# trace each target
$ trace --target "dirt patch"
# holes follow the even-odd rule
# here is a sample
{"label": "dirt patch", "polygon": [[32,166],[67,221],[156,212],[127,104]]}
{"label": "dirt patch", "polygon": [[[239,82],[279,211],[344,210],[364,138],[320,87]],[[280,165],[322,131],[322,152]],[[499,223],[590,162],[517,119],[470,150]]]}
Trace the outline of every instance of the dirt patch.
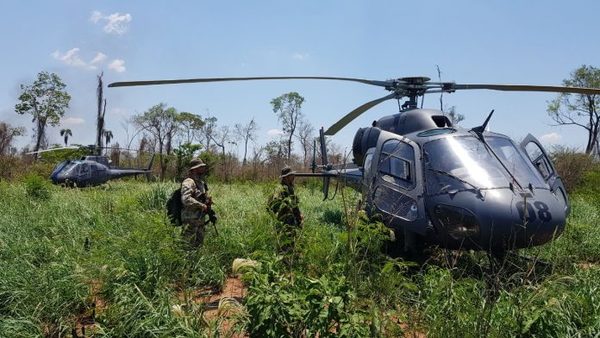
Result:
{"label": "dirt patch", "polygon": [[84,337],[90,337],[94,336],[97,330],[95,319],[97,315],[106,309],[106,302],[101,295],[102,283],[98,280],[91,280],[89,283],[90,295],[88,298],[88,307],[74,319],[75,325],[71,333],[73,338]]}
{"label": "dirt patch", "polygon": [[597,266],[597,264],[596,263],[588,262],[582,262],[584,263],[579,263],[577,264],[578,268],[582,269],[583,270],[588,270]]}
{"label": "dirt patch", "polygon": [[247,337],[247,334],[235,332],[234,324],[244,313],[244,309],[241,304],[247,293],[247,291],[241,280],[237,277],[228,277],[225,282],[220,293],[213,294],[200,298],[201,303],[206,304],[207,308],[203,315],[205,320],[209,323],[213,323],[220,336],[231,337]]}
{"label": "dirt patch", "polygon": [[201,301],[208,304],[212,303],[217,302],[222,298],[226,298],[243,299],[246,295],[247,291],[241,280],[237,277],[228,277],[225,282],[223,288],[220,293],[209,295],[202,298],[201,297]]}

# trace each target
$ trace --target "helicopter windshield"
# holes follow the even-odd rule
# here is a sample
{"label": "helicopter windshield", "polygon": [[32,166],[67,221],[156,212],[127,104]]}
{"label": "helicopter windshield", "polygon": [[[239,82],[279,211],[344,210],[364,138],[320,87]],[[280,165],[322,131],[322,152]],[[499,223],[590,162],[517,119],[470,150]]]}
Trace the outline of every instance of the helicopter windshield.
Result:
{"label": "helicopter windshield", "polygon": [[73,162],[71,162],[64,166],[64,168],[62,168],[61,172],[66,175],[73,174],[71,173],[77,174],[78,169],[77,171],[78,164]]}
{"label": "helicopter windshield", "polygon": [[502,163],[489,151],[484,143],[472,136],[465,136],[461,137],[447,137],[429,142],[424,145],[428,183],[428,189],[441,189],[442,187],[458,189],[470,189],[474,188],[483,189],[508,187],[511,178],[502,165],[504,164],[522,187],[527,187],[530,183],[536,187],[544,186],[543,182],[531,168],[511,141],[507,138],[492,136],[487,136],[485,140],[490,147],[502,161]]}

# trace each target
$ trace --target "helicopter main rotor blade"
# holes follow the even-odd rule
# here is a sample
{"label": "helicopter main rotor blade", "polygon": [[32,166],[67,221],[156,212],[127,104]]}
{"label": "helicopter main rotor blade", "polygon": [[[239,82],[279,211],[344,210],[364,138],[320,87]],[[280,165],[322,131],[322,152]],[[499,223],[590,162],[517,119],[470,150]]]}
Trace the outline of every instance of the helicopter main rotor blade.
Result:
{"label": "helicopter main rotor blade", "polygon": [[236,81],[270,80],[286,80],[290,79],[311,80],[334,80],[356,82],[371,85],[386,87],[393,85],[392,81],[382,81],[362,79],[358,78],[340,77],[329,77],[307,76],[277,76],[275,77],[234,77],[212,78],[197,78],[183,79],[161,80],[137,81],[117,82],[109,84],[108,87],[118,87],[135,86],[156,85],[175,84],[194,83],[217,82]]}
{"label": "helicopter main rotor blade", "polygon": [[35,151],[25,153],[28,155],[40,153],[55,151],[69,149],[79,149],[82,147],[74,146],[70,146],[66,147],[62,147],[46,149]]}
{"label": "helicopter main rotor blade", "polygon": [[343,117],[325,131],[325,135],[333,135],[336,133],[356,118],[369,109],[380,103],[393,98],[395,98],[399,95],[395,92],[380,98],[366,103],[360,106],[349,113]]}
{"label": "helicopter main rotor blade", "polygon": [[587,94],[589,95],[600,94],[600,89],[594,88],[573,87],[559,86],[528,85],[500,84],[454,84],[451,88],[455,90],[484,89],[506,91],[528,91],[549,92],[570,93]]}

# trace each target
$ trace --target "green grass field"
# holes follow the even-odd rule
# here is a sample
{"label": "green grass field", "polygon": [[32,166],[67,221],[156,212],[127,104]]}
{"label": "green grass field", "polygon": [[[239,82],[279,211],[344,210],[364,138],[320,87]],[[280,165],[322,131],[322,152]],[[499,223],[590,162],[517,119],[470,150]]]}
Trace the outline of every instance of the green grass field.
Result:
{"label": "green grass field", "polygon": [[[68,337],[86,327],[86,337],[174,337],[227,336],[239,333],[254,336],[349,336],[512,337],[516,336],[593,337],[600,333],[600,198],[595,198],[596,190],[572,195],[572,213],[565,233],[551,244],[521,252],[533,260],[512,259],[492,269],[484,254],[471,252],[458,253],[435,249],[426,264],[417,264],[387,257],[380,249],[388,233],[378,224],[371,224],[354,210],[359,196],[349,190],[341,191],[334,200],[322,202],[319,186],[298,188],[306,223],[297,240],[293,257],[284,259],[276,255],[277,239],[274,222],[265,211],[266,200],[274,185],[214,184],[210,186],[219,218],[218,234],[209,226],[205,244],[198,252],[188,253],[181,248],[179,229],[166,223],[163,206],[170,193],[178,185],[163,183],[116,182],[105,186],[86,189],[63,189],[29,177],[24,183],[0,183],[0,337]],[[228,303],[235,310],[231,316],[202,316],[207,307],[193,295],[209,287],[221,287],[231,271],[234,258],[251,258],[261,263],[257,268],[247,269],[242,278],[247,288],[247,295],[242,304]],[[546,264],[534,264],[538,258]]]}

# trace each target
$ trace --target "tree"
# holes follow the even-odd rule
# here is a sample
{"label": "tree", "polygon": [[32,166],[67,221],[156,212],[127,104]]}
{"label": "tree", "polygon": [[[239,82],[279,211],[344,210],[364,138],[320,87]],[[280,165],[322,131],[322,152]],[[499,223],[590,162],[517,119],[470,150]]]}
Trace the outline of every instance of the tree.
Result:
{"label": "tree", "polygon": [[166,103],[161,103],[152,107],[141,115],[134,116],[134,123],[142,129],[148,131],[154,138],[158,145],[159,160],[161,173],[160,174],[161,179],[164,179],[166,171],[166,167],[168,159],[163,154],[169,154],[171,150],[171,146],[172,140],[178,128],[178,114],[175,108],[171,107],[167,108]]}
{"label": "tree", "polygon": [[4,122],[0,122],[0,155],[5,155],[10,152],[12,143],[15,137],[23,135],[26,129],[22,127],[13,127],[9,124]]}
{"label": "tree", "polygon": [[284,132],[287,136],[287,159],[290,160],[291,156],[292,146],[293,146],[292,141],[299,121],[302,116],[301,107],[305,99],[296,92],[289,92],[291,93],[284,94],[272,100],[271,103],[273,107],[273,110],[281,124]]}
{"label": "tree", "polygon": [[103,97],[103,83],[102,79],[103,75],[103,71],[101,74],[97,76],[98,81],[97,94],[97,130],[96,145],[96,149],[97,155],[100,155],[102,150],[102,139],[104,135],[104,118],[106,111],[106,101]]}
{"label": "tree", "polygon": [[307,160],[309,152],[313,148],[313,143],[315,130],[313,126],[306,120],[302,119],[299,123],[297,137],[300,142],[303,152],[303,162],[305,166],[308,164]]}
{"label": "tree", "polygon": [[267,143],[264,147],[264,151],[266,156],[266,161],[270,166],[276,170],[278,170],[283,167],[284,161],[284,155],[288,153],[287,148],[287,140],[272,140]]}
{"label": "tree", "polygon": [[229,169],[227,164],[228,160],[226,154],[226,144],[236,144],[232,141],[231,128],[228,126],[222,126],[219,131],[212,134],[212,139],[215,144],[221,149],[221,159],[223,167],[223,171],[225,174],[225,179],[228,180],[229,178]]}
{"label": "tree", "polygon": [[216,126],[217,118],[209,115],[204,119],[204,124],[201,129],[202,136],[199,141],[204,145],[206,151],[211,151],[210,144],[213,139],[216,132]]}
{"label": "tree", "polygon": [[20,85],[22,92],[18,99],[20,102],[16,104],[15,109],[18,114],[32,114],[32,122],[36,122],[36,126],[34,130],[36,142],[34,151],[38,151],[45,140],[45,134],[47,125],[55,126],[59,124],[60,120],[69,106],[71,96],[64,90],[66,86],[57,74],[43,71],[39,73],[37,78],[32,85]]}
{"label": "tree", "polygon": [[68,144],[68,140],[71,135],[72,137],[72,133],[71,129],[67,128],[65,129],[61,129],[60,132],[60,136],[64,137],[64,140],[65,148]]}
{"label": "tree", "polygon": [[235,131],[238,138],[244,142],[244,153],[242,165],[245,166],[247,163],[247,157],[248,145],[249,141],[256,141],[256,131],[259,129],[253,117],[248,124],[244,125],[240,123],[235,124]]}
{"label": "tree", "polygon": [[451,108],[447,108],[443,111],[446,113],[452,124],[453,125],[457,125],[465,119],[464,115],[457,112],[456,111],[456,107],[454,106],[449,107]]}
{"label": "tree", "polygon": [[113,137],[113,135],[112,131],[108,130],[104,130],[103,133],[104,138],[105,140],[105,144],[108,146]]}
{"label": "tree", "polygon": [[180,126],[182,137],[185,137],[182,142],[185,144],[191,144],[194,138],[196,138],[196,133],[201,130],[205,123],[200,116],[192,113],[186,112],[180,112],[178,116],[178,121]]}
{"label": "tree", "polygon": [[190,162],[195,156],[193,155],[203,147],[198,144],[185,143],[181,145],[181,146],[174,150],[176,157],[176,170],[177,170],[176,174],[178,179],[182,179],[186,173],[186,171],[189,167]]}
{"label": "tree", "polygon": [[[600,111],[598,110],[600,105],[600,95],[584,94],[560,93],[557,98],[548,104],[547,112],[554,121],[559,125],[571,125],[578,126],[586,130],[587,136],[587,142],[585,150],[585,154],[591,154],[598,145],[600,135]],[[572,86],[592,88],[600,88],[600,69],[590,66],[584,65],[571,73],[571,78],[563,80],[563,86]]]}

